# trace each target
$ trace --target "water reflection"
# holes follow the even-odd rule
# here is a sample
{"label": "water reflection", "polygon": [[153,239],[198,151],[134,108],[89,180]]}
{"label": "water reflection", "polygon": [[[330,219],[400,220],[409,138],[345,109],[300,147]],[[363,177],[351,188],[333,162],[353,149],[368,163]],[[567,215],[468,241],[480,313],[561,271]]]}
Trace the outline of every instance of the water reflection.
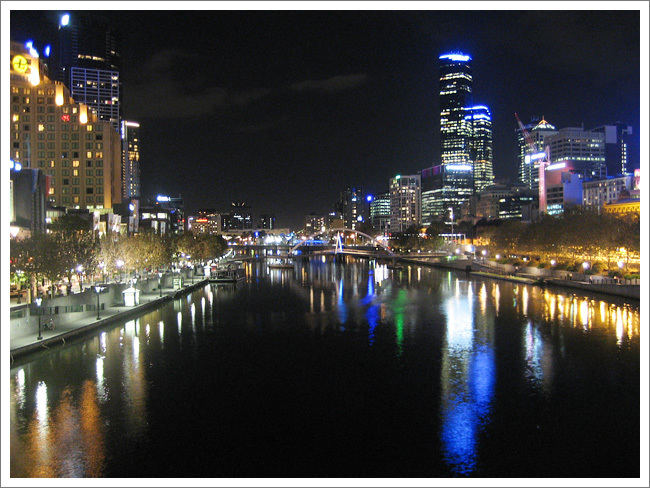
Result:
{"label": "water reflection", "polygon": [[[440,459],[455,475],[479,474],[490,449],[488,432],[513,396],[522,395],[516,401],[546,411],[548,405],[561,405],[564,399],[558,398],[558,377],[573,390],[570,364],[586,365],[599,364],[606,373],[598,383],[605,396],[614,398],[609,378],[621,377],[618,356],[639,350],[639,307],[621,300],[603,300],[562,290],[487,280],[475,281],[464,275],[418,267],[407,268],[402,274],[379,263],[343,263],[321,258],[297,263],[296,272],[278,273],[256,265],[248,267],[248,283],[234,287],[208,287],[195,291],[189,300],[176,300],[137,319],[103,330],[72,344],[35,355],[11,369],[11,476],[120,476],[118,461],[133,458],[124,448],[151,449],[162,439],[169,440],[164,428],[171,419],[182,419],[193,433],[203,429],[203,424],[192,423],[197,415],[196,406],[185,399],[198,394],[212,400],[211,408],[223,408],[224,400],[236,411],[200,417],[230,445],[235,445],[238,433],[226,437],[221,418],[235,418],[238,426],[246,423],[238,417],[239,399],[269,381],[292,382],[290,377],[254,376],[263,360],[284,366],[277,371],[305,371],[306,385],[298,394],[304,399],[321,387],[320,378],[325,378],[323,391],[336,390],[331,372],[341,361],[344,381],[357,395],[342,395],[352,406],[349,411],[368,411],[353,401],[366,399],[365,381],[372,385],[372,394],[387,405],[408,397],[420,417],[403,424],[411,428],[437,420],[426,445],[439,445]],[[276,335],[294,331],[308,332],[297,341],[311,355],[291,348],[294,341],[278,341]],[[194,371],[183,372],[180,387],[173,373],[189,360],[210,376]],[[271,412],[293,411],[271,395],[264,396]],[[378,417],[375,428],[391,442],[400,442],[382,427],[388,417]],[[226,455],[218,442],[204,441],[216,458]],[[262,349],[266,343],[285,348],[279,353]],[[346,417],[350,437],[356,435],[354,422]],[[203,392],[207,382],[215,392],[213,398]],[[576,377],[577,391],[583,388],[584,377]],[[571,430],[571,426],[551,424],[552,429]],[[188,443],[182,428],[173,433]],[[313,403],[328,402],[328,393]],[[234,384],[246,385],[233,395]],[[355,441],[368,448],[361,434]],[[225,384],[217,382],[218,372],[226,379]],[[212,330],[204,326],[209,323],[220,324]],[[320,356],[325,364],[314,364]]]}

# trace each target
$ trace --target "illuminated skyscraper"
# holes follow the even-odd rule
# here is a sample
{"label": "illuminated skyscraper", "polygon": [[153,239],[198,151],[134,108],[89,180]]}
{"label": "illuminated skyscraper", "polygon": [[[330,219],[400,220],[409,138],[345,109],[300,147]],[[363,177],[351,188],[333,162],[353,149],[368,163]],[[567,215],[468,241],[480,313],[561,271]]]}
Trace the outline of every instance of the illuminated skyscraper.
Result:
{"label": "illuminated skyscraper", "polygon": [[139,152],[140,148],[139,139],[139,123],[131,121],[122,121],[121,133],[122,143],[122,194],[123,200],[128,200],[140,197],[140,157]]}
{"label": "illuminated skyscraper", "polygon": [[517,127],[516,132],[519,151],[518,158],[518,178],[523,183],[531,190],[538,191],[539,185],[539,164],[545,155],[541,153],[545,150],[545,138],[557,133],[556,127],[544,120],[536,117],[529,124],[523,127],[528,131],[535,146],[535,150],[531,149],[528,144],[521,129]]}
{"label": "illuminated skyscraper", "polygon": [[472,121],[472,148],[471,155],[473,164],[474,190],[477,193],[494,182],[493,167],[492,138],[493,140],[491,115],[487,106],[483,105],[476,105],[469,109],[466,118]]}
{"label": "illuminated skyscraper", "polygon": [[110,28],[107,21],[94,12],[90,14],[75,13],[62,15],[59,24],[59,45],[54,54],[58,61],[57,79],[67,85],[75,101],[86,104],[103,120],[109,121],[116,131],[120,130],[121,115],[120,108],[120,59],[115,32]]}
{"label": "illuminated skyscraper", "polygon": [[464,202],[468,201],[474,190],[474,169],[472,157],[473,149],[472,89],[471,56],[460,53],[448,53],[440,56],[440,92],[441,166],[440,173],[442,178],[441,185],[432,196],[427,212],[430,216],[429,220],[440,219],[444,217],[449,208],[453,208],[456,215],[460,215],[460,208]]}

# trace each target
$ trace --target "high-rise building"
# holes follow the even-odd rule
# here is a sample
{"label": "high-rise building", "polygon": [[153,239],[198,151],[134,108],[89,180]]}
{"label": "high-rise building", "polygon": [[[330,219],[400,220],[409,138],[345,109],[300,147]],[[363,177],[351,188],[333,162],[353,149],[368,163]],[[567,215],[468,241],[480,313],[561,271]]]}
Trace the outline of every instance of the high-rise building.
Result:
{"label": "high-rise building", "polygon": [[486,187],[494,183],[492,142],[493,138],[491,113],[486,105],[476,105],[468,109],[468,113],[465,117],[472,122],[471,154],[471,158],[473,166],[474,192],[479,192]]}
{"label": "high-rise building", "polygon": [[617,121],[614,125],[604,125],[591,130],[602,133],[604,137],[606,171],[608,176],[613,176],[627,173],[631,167],[629,159],[630,141],[633,132],[632,127]]}
{"label": "high-rise building", "polygon": [[26,168],[39,168],[49,177],[48,200],[53,205],[108,212],[112,206],[121,202],[121,156],[119,135],[110,124],[99,119],[85,104],[76,102],[64,85],[39,74],[39,59],[18,43],[11,43],[11,141],[10,158]]}
{"label": "high-rise building", "polygon": [[252,221],[252,211],[250,206],[246,202],[240,201],[234,201],[236,202],[231,202],[229,230],[250,230],[253,228]]}
{"label": "high-rise building", "polygon": [[415,175],[397,175],[389,180],[390,206],[391,211],[390,226],[390,232],[402,232],[409,227],[413,225],[419,225],[421,221],[421,179],[419,174]]}
{"label": "high-rise building", "polygon": [[9,197],[10,227],[11,236],[20,238],[35,232],[46,232],[46,207],[48,184],[49,178],[38,168],[24,168],[18,163],[11,161]]}
{"label": "high-rise building", "polygon": [[221,234],[221,217],[219,213],[217,213],[215,209],[198,209],[196,216],[188,217],[188,229],[195,233],[217,234]]}
{"label": "high-rise building", "polygon": [[136,199],[140,198],[140,162],[139,123],[131,121],[127,121],[123,120],[121,124],[122,156],[122,198],[125,200]]}
{"label": "high-rise building", "polygon": [[[491,121],[488,109],[478,105],[475,111],[472,105],[472,87],[471,56],[460,53],[448,53],[440,56],[440,83],[439,88],[440,106],[441,154],[441,167],[438,173],[441,175],[441,186],[427,195],[427,224],[434,220],[444,219],[451,207],[458,216],[464,202],[468,201],[474,191],[474,155],[481,155],[483,163],[477,170],[479,175],[489,181],[491,170]],[[474,144],[474,114],[478,115],[476,129],[478,141]]]}
{"label": "high-rise building", "polygon": [[391,208],[390,205],[390,193],[382,193],[373,197],[370,203],[370,219],[373,230],[382,234],[386,234],[390,229]]}
{"label": "high-rise building", "polygon": [[327,227],[326,216],[313,213],[309,213],[311,214],[305,216],[304,221],[304,230],[306,234],[310,235],[315,234],[320,232],[324,232]]}
{"label": "high-rise building", "polygon": [[557,133],[557,129],[543,118],[534,117],[530,123],[524,126],[534,144],[534,149],[531,148],[525,138],[521,128],[516,128],[516,134],[519,151],[518,156],[518,179],[523,183],[531,190],[538,191],[539,185],[539,163],[544,159],[545,143],[545,138]]}
{"label": "high-rise building", "polygon": [[54,53],[58,61],[57,79],[68,86],[75,101],[84,103],[103,120],[109,121],[116,131],[120,130],[121,115],[120,106],[120,59],[116,34],[105,19],[95,13],[83,13],[62,14],[59,25],[59,47]]}
{"label": "high-rise building", "polygon": [[605,151],[605,140],[603,132],[585,130],[580,127],[568,127],[558,130],[556,134],[545,137],[545,145],[550,147],[550,163],[556,163],[564,161],[571,161],[575,169],[583,174],[583,178],[601,178],[606,176]]}
{"label": "high-rise building", "polygon": [[336,204],[336,210],[343,218],[345,227],[351,229],[356,229],[360,223],[367,221],[369,217],[369,206],[370,202],[363,194],[361,187],[352,187],[348,186],[340,193],[338,202]]}

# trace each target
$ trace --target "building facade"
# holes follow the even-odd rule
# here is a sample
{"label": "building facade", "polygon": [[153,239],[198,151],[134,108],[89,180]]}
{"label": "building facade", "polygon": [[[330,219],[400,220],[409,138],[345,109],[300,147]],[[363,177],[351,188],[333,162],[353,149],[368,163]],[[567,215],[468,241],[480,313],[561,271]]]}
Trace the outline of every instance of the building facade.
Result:
{"label": "building facade", "polygon": [[419,225],[421,221],[421,179],[419,174],[415,175],[398,175],[391,179],[389,183],[390,203],[391,214],[390,223],[390,232],[402,232],[409,227],[413,225]]}
{"label": "building facade", "polygon": [[10,230],[12,237],[19,238],[40,232],[46,232],[46,207],[49,179],[39,168],[24,168],[12,161],[10,172],[9,193]]}
{"label": "building facade", "polygon": [[[49,79],[45,76],[35,76],[39,60],[18,44],[12,43],[11,55],[12,59],[11,78],[11,116],[10,135],[11,139],[10,158],[18,162],[25,168],[39,168],[50,178],[48,201],[53,205],[106,211],[121,202],[121,150],[119,136],[109,123],[101,120],[83,103],[77,103],[63,84]],[[23,61],[34,69],[22,69]]]}
{"label": "building facade", "polygon": [[374,231],[386,235],[390,230],[391,209],[390,202],[390,195],[388,192],[375,195],[370,203],[370,221]]}
{"label": "building facade", "polygon": [[140,147],[139,140],[140,126],[138,122],[122,120],[121,125],[122,163],[122,196],[123,200],[139,199],[141,195],[140,182]]}
{"label": "building facade", "polygon": [[271,214],[262,214],[259,216],[258,227],[259,229],[270,230],[276,229],[276,219],[275,215]]}
{"label": "building facade", "polygon": [[120,94],[120,57],[116,33],[109,25],[108,21],[96,13],[87,14],[79,12],[62,14],[58,28],[59,42],[58,48],[54,53],[58,62],[57,79],[68,86],[74,99],[89,106],[100,119],[110,122],[114,129],[119,132],[121,123]]}
{"label": "building facade", "polygon": [[474,192],[479,192],[494,182],[493,165],[493,147],[492,143],[493,139],[491,114],[488,107],[484,105],[475,105],[469,109],[465,118],[472,121],[471,157],[473,168]]}
{"label": "building facade", "polygon": [[539,191],[539,165],[545,156],[545,139],[548,137],[557,133],[557,129],[543,118],[534,117],[532,121],[524,127],[529,134],[534,146],[534,149],[530,147],[520,127],[516,129],[517,144],[519,149],[518,158],[518,179],[530,189],[536,192]]}
{"label": "building facade", "polygon": [[627,175],[613,176],[602,179],[592,179],[584,180],[583,185],[583,206],[600,210],[605,204],[610,204],[618,200],[621,193],[625,190],[629,192],[634,189],[634,175]]}
{"label": "building facade", "polygon": [[557,163],[563,161],[572,161],[574,168],[581,172],[584,178],[601,178],[606,176],[605,147],[605,141],[603,132],[585,130],[578,127],[569,127],[558,130],[555,134],[545,137],[545,144],[550,148],[550,163]]}

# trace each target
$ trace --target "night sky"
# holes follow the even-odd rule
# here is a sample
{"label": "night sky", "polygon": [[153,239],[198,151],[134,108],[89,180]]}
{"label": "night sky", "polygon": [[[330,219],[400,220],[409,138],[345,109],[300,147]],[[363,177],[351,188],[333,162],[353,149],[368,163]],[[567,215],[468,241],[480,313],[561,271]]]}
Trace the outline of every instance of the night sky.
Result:
{"label": "night sky", "polygon": [[[497,178],[516,178],[515,111],[526,124],[533,115],[542,115],[558,128],[584,124],[586,129],[620,120],[633,126],[636,142],[631,151],[632,166],[639,167],[640,21],[639,11],[531,11],[525,12],[477,11],[223,12],[219,11],[98,12],[112,20],[121,37],[124,118],[140,121],[143,194],[182,194],[189,212],[202,207],[227,208],[231,200],[245,200],[252,205],[254,214],[276,213],[278,226],[301,225],[304,213],[328,211],[345,185],[361,185],[371,193],[386,191],[389,177],[398,173],[409,174],[439,162],[438,55],[457,49],[473,56],[474,102],[489,105],[494,121],[494,167]],[[31,37],[41,46],[56,39],[48,37],[48,27],[55,32],[60,12],[13,12],[11,18],[11,39],[22,42]]]}

